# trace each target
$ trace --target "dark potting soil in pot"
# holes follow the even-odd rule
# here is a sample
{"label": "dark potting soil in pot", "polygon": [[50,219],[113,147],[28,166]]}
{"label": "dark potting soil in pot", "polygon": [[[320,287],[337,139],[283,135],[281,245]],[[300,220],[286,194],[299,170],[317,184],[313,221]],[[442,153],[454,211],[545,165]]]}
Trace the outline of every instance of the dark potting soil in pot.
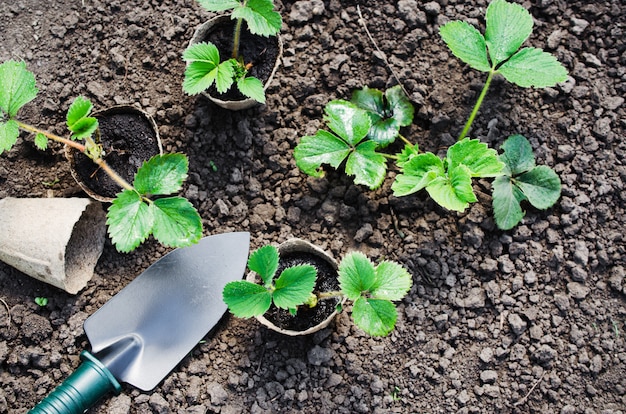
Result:
{"label": "dark potting soil in pot", "polygon": [[[146,161],[153,156],[158,154],[159,148],[153,128],[148,120],[138,113],[110,113],[96,116],[99,122],[100,140],[105,155],[104,159],[109,166],[128,182],[132,183],[137,169]],[[78,175],[91,190],[105,197],[112,198],[123,189],[116,183],[88,157],[82,153],[74,152],[74,167]]]}
{"label": "dark potting soil in pot", "polygon": [[[340,300],[339,298],[332,298],[319,301],[317,306],[313,308],[305,306],[298,307],[297,316],[292,316],[288,310],[280,309],[273,306],[265,313],[264,317],[280,328],[296,331],[303,331],[312,327],[322,322],[334,312]],[[339,290],[339,283],[337,279],[338,273],[328,262],[316,255],[309,253],[296,252],[281,255],[279,266],[276,274],[279,275],[285,268],[297,265],[308,264],[313,265],[317,271],[317,280],[314,293],[321,292],[335,291]]]}
{"label": "dark potting soil in pot", "polygon": [[[251,34],[243,22],[240,40],[239,53],[243,58],[246,65],[250,64],[252,65],[248,72],[248,76],[252,76],[258,79],[265,85],[273,70],[279,53],[278,39],[276,36],[266,37]],[[235,24],[235,20],[227,20],[222,22],[217,23],[204,41],[211,42],[218,48],[221,60],[224,61],[232,56],[232,41]],[[235,83],[229,90],[222,94],[218,93],[215,85],[211,86],[208,91],[209,95],[224,101],[237,101],[247,99],[247,97],[241,94],[237,88]]]}

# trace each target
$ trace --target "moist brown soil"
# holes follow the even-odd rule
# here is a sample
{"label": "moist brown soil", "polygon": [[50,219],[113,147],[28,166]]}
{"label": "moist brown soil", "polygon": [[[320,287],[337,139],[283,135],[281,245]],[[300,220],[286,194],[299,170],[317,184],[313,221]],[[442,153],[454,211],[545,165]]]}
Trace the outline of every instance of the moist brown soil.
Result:
{"label": "moist brown soil", "polygon": [[[144,115],[116,110],[104,114],[96,115],[99,124],[98,143],[102,146],[105,162],[127,182],[132,183],[135,175],[140,166],[152,157],[159,154],[159,148],[158,137],[149,121]],[[96,194],[104,198],[114,198],[116,194],[120,192],[120,187],[106,172],[97,165],[86,155],[77,151],[73,151],[74,167],[77,175],[84,185]]]}
{"label": "moist brown soil", "polygon": [[[302,136],[312,135],[323,125],[322,108],[331,99],[349,99],[353,90],[364,86],[386,88],[402,82],[416,108],[415,120],[402,134],[425,151],[444,152],[459,134],[486,77],[464,65],[449,52],[438,33],[438,26],[455,19],[468,20],[483,31],[486,1],[277,0],[283,18],[284,59],[267,93],[267,104],[236,113],[221,109],[202,97],[187,97],[181,90],[185,65],[181,57],[197,25],[212,17],[193,0],[76,1],[0,0],[0,60],[23,59],[38,78],[39,96],[19,113],[23,120],[66,136],[65,113],[75,96],[85,95],[100,109],[119,104],[136,104],[155,117],[166,152],[180,151],[189,155],[190,171],[182,192],[199,209],[207,235],[230,231],[250,231],[252,249],[298,237],[317,244],[338,259],[351,250],[360,250],[375,262],[385,259],[400,261],[413,275],[413,288],[398,306],[398,327],[386,338],[370,338],[352,324],[348,307],[328,329],[304,338],[285,338],[250,320],[227,317],[152,392],[144,393],[125,383],[121,395],[105,398],[89,413],[505,413],[614,414],[626,412],[626,165],[626,41],[626,11],[623,0],[520,0],[532,15],[536,26],[525,46],[540,47],[556,55],[569,71],[568,81],[550,89],[524,89],[495,78],[470,135],[498,148],[510,134],[522,134],[530,141],[540,163],[556,170],[563,183],[562,198],[546,212],[528,208],[522,223],[511,231],[500,231],[493,225],[489,179],[475,183],[479,201],[459,215],[436,206],[423,192],[402,199],[391,196],[391,177],[375,192],[354,184],[342,173],[329,170],[323,180],[306,177],[294,164],[293,149]],[[36,281],[0,263],[0,412],[24,413],[78,367],[80,351],[90,347],[82,327],[84,320],[168,250],[149,240],[133,253],[121,255],[108,241],[91,282],[75,296]],[[85,196],[73,182],[60,145],[39,152],[25,133],[12,150],[0,156],[0,197]],[[381,52],[372,47],[359,21],[358,5]],[[34,304],[35,297],[49,298],[45,308]]]}

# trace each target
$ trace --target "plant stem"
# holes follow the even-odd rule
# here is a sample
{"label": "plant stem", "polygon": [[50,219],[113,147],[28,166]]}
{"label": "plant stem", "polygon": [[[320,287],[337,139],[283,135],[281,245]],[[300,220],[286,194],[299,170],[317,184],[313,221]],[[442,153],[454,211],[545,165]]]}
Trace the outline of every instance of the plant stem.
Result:
{"label": "plant stem", "polygon": [[388,159],[397,160],[400,158],[396,155],[389,154],[385,153],[376,153]]}
{"label": "plant stem", "polygon": [[413,144],[401,134],[398,134],[398,137],[406,144],[412,147],[415,145]]}
{"label": "plant stem", "polygon": [[317,294],[318,299],[323,300],[323,299],[338,298],[343,297],[343,295],[341,291],[330,291],[326,292],[321,292]]}
{"label": "plant stem", "polygon": [[495,73],[495,68],[492,68],[489,73],[486,81],[476,103],[462,131],[458,139],[458,141],[462,140],[468,133],[482,103]]}
{"label": "plant stem", "polygon": [[[42,134],[49,139],[66,145],[86,154],[87,147],[77,142],[70,139],[64,138],[24,123],[17,121],[19,128],[25,131],[37,134]],[[122,188],[128,190],[135,191],[134,187],[130,184],[116,172],[100,157],[92,158],[92,161],[105,171],[111,178],[114,181]]]}
{"label": "plant stem", "polygon": [[233,40],[232,59],[233,58],[238,60],[239,54],[239,48],[241,33],[241,31],[243,20],[242,18],[238,18],[235,27],[234,31]]}
{"label": "plant stem", "polygon": [[107,173],[107,175],[121,187],[126,190],[133,191],[138,191],[130,184],[115,171],[101,158],[92,159],[94,163],[95,163]]}
{"label": "plant stem", "polygon": [[37,134],[43,134],[48,138],[54,141],[59,142],[74,148],[81,152],[85,152],[86,148],[85,146],[79,143],[66,138],[61,137],[46,131],[37,128],[19,121],[16,121],[19,128],[25,131]]}

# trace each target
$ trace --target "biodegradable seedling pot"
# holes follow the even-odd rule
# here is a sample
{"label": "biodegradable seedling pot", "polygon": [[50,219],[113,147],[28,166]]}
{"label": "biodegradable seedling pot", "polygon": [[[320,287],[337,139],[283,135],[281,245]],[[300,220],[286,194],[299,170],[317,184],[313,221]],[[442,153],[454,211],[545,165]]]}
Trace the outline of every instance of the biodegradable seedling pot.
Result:
{"label": "biodegradable seedling pot", "polygon": [[30,276],[74,294],[84,288],[93,275],[93,271],[103,249],[106,232],[106,215],[100,203],[86,198],[5,198],[0,201],[0,260]]}
{"label": "biodegradable seedling pot", "polygon": [[[255,318],[262,324],[270,329],[282,334],[290,336],[296,336],[307,335],[318,331],[328,326],[338,314],[336,307],[342,301],[339,297],[330,299],[320,300],[315,308],[300,307],[296,316],[292,316],[287,310],[279,309],[273,306],[263,315]],[[287,267],[300,264],[311,264],[317,269],[317,281],[314,291],[318,292],[333,291],[339,290],[339,284],[337,278],[338,265],[334,258],[318,247],[304,240],[298,239],[291,239],[279,245],[278,249],[280,258],[277,274]],[[246,275],[246,280],[257,284],[256,274],[251,272]]]}
{"label": "biodegradable seedling pot", "polygon": [[[98,120],[99,126],[94,138],[102,146],[104,153],[103,158],[109,166],[128,182],[132,183],[137,170],[142,164],[153,156],[163,153],[158,127],[151,116],[138,108],[124,105],[113,107],[93,114]],[[72,175],[79,185],[88,195],[96,200],[110,203],[121,190],[120,186],[111,179],[109,175],[84,154],[66,145],[66,155],[69,161]]]}
{"label": "biodegradable seedling pot", "polygon": [[[281,62],[283,51],[283,45],[280,35],[266,37],[253,35],[244,28],[241,33],[240,52],[246,59],[250,59],[253,64],[248,74],[257,78],[263,83],[264,91],[269,87]],[[197,27],[189,45],[209,41],[215,44],[224,60],[229,58],[232,51],[232,39],[235,23],[228,15],[221,15],[213,18]],[[220,107],[231,110],[240,110],[247,109],[259,104],[256,100],[243,96],[234,85],[225,94],[219,94],[214,86],[201,93]]]}

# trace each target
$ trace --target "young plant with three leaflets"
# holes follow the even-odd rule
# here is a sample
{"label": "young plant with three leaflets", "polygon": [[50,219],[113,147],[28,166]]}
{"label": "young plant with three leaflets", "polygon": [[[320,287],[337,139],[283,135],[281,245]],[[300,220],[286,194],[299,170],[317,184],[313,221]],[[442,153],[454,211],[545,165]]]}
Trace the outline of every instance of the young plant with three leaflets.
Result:
{"label": "young plant with three leaflets", "polygon": [[385,336],[394,329],[397,319],[397,311],[392,301],[399,301],[406,295],[412,284],[412,277],[400,264],[390,261],[384,261],[376,266],[360,252],[352,252],[347,254],[338,267],[340,291],[324,292],[314,292],[317,275],[316,269],[310,265],[298,265],[284,269],[276,280],[276,272],[279,266],[279,253],[276,247],[267,245],[254,251],[249,257],[248,268],[260,276],[262,284],[257,284],[247,281],[236,281],[228,283],[223,290],[223,298],[229,309],[236,317],[246,318],[260,316],[267,312],[273,303],[276,307],[289,310],[292,315],[296,315],[298,306],[315,307],[319,300],[344,297],[353,301],[352,316],[357,326],[372,336]]}
{"label": "young plant with three leaflets", "polygon": [[226,93],[235,82],[240,93],[261,103],[265,103],[265,94],[262,82],[258,79],[247,75],[252,63],[245,61],[239,50],[242,27],[244,21],[251,34],[267,37],[277,35],[282,25],[282,19],[279,13],[274,10],[273,0],[198,0],[199,4],[207,10],[213,12],[231,10],[231,19],[237,20],[233,36],[232,51],[229,59],[222,61],[217,47],[212,42],[203,42],[191,45],[183,52],[183,58],[188,64],[184,75],[183,90],[190,95],[198,94],[206,90],[214,84],[219,93]]}
{"label": "young plant with three leaflets", "polygon": [[[490,73],[472,112],[456,143],[448,148],[446,156],[442,158],[430,152],[420,153],[417,144],[412,144],[398,132],[401,126],[411,125],[414,109],[398,85],[384,92],[366,88],[355,92],[350,102],[339,100],[329,102],[325,108],[325,120],[331,132],[320,130],[313,136],[303,137],[293,152],[297,166],[305,173],[318,177],[324,176],[323,163],[338,169],[345,161],[345,172],[355,177],[354,182],[376,190],[382,183],[387,171],[386,159],[394,159],[400,170],[392,186],[395,196],[405,196],[425,189],[435,202],[448,209],[461,212],[477,199],[472,187],[472,178],[497,178],[508,173],[507,159],[516,157],[510,153],[527,147],[519,143],[526,138],[518,136],[512,140],[516,143],[502,147],[508,150],[508,158],[498,156],[497,152],[478,140],[466,138],[494,75],[500,74],[510,81],[522,87],[547,87],[567,79],[567,71],[553,56],[537,48],[519,48],[532,32],[533,19],[522,6],[502,0],[495,0],[489,5],[486,15],[487,27],[485,36],[466,22],[454,21],[440,27],[441,35],[454,54],[472,67]],[[504,178],[499,178],[494,189],[493,200],[496,223],[500,229],[510,229],[523,218],[518,202],[527,199],[537,208],[548,208],[556,202],[560,193],[560,182],[554,172],[545,166],[521,177],[526,183],[526,192],[532,191],[534,196],[529,197],[504,187]],[[404,142],[404,148],[399,154],[392,155],[379,152],[398,138]],[[519,179],[515,187],[520,191]]]}
{"label": "young plant with three leaflets", "polygon": [[202,235],[202,222],[198,213],[189,201],[182,197],[174,196],[152,199],[151,196],[165,196],[178,192],[187,176],[188,162],[186,155],[177,153],[154,156],[139,168],[132,184],[128,183],[106,164],[102,147],[98,143],[99,132],[97,118],[89,116],[92,109],[91,101],[83,97],[76,98],[70,106],[66,118],[66,124],[71,133],[70,138],[64,138],[22,122],[17,119],[18,111],[37,96],[38,91],[33,73],[28,70],[25,63],[10,60],[0,64],[0,153],[10,150],[17,141],[20,130],[35,134],[35,145],[42,150],[46,150],[49,139],[74,148],[84,153],[110,176],[122,189],[110,206],[107,213],[108,231],[113,243],[120,252],[128,252],[135,249],[151,234],[164,246],[181,247],[196,243]]}
{"label": "young plant with three leaflets", "polygon": [[[534,22],[529,12],[520,5],[502,0],[495,0],[488,5],[485,17],[486,23],[484,36],[472,25],[462,21],[451,21],[440,28],[440,34],[454,55],[473,68],[488,73],[486,81],[474,107],[459,137],[461,141],[468,134],[494,76],[499,74],[509,81],[521,87],[550,87],[567,80],[568,72],[555,56],[538,48],[530,47],[520,48],[532,32]],[[520,222],[524,214],[520,205],[520,201],[527,200],[535,207],[542,210],[553,206],[560,196],[561,182],[555,172],[547,166],[535,167],[535,161],[530,144],[526,138],[520,135],[513,135],[501,146],[505,153],[500,158],[507,165],[503,171],[504,177],[498,177],[494,183],[492,202],[496,223],[500,229],[510,229]]]}

